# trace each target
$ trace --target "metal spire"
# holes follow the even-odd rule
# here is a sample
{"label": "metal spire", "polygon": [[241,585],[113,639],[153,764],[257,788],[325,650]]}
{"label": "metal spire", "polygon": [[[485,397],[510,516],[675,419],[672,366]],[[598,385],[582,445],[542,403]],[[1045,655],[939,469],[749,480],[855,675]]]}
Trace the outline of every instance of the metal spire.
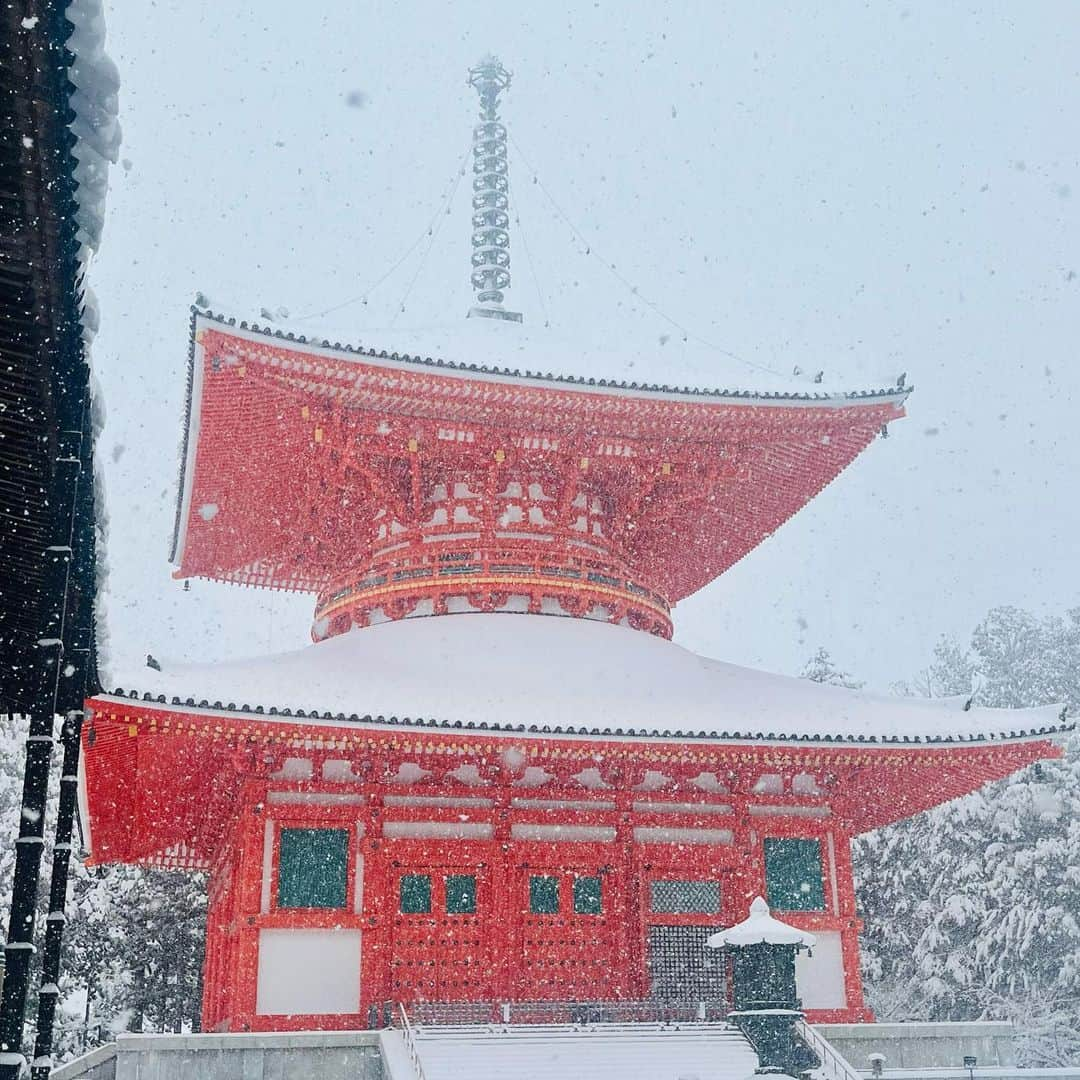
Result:
{"label": "metal spire", "polygon": [[510,86],[511,75],[494,56],[489,55],[469,71],[468,83],[477,90],[480,100],[480,122],[473,129],[473,216],[471,284],[477,295],[477,304],[469,310],[469,317],[495,318],[519,323],[523,321],[522,313],[508,311],[503,308],[504,291],[510,287],[509,216],[507,150],[507,130],[498,120],[498,95]]}

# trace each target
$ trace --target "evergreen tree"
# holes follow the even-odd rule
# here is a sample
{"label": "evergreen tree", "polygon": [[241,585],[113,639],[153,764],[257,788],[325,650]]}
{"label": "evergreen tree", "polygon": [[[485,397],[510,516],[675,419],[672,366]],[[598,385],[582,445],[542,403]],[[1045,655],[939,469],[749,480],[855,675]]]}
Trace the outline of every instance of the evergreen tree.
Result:
{"label": "evergreen tree", "polygon": [[114,1031],[178,1032],[198,1029],[206,908],[205,875],[132,866],[83,867],[73,886],[72,911],[65,943],[64,988],[72,998],[83,1001],[93,1034],[100,1030],[103,1037]]}
{"label": "evergreen tree", "polygon": [[824,647],[820,647],[805,665],[799,676],[816,682],[839,686],[851,689],[861,689],[864,684],[853,679],[851,675],[839,669],[833,661],[829,652]]}
{"label": "evergreen tree", "polygon": [[[864,959],[871,1002],[882,1019],[1008,1017],[1021,1024],[1023,1063],[1057,1065],[1080,1059],[1080,883],[1080,740],[1071,736],[1061,761],[1044,763],[921,816],[859,839],[855,845],[857,888],[866,923]],[[1011,607],[994,609],[975,631],[969,650],[943,641],[916,686],[937,694],[970,693],[973,682],[977,704],[1011,708],[1056,703],[1080,706],[1080,609],[1062,618],[1039,618]]]}
{"label": "evergreen tree", "polygon": [[[86,867],[75,851],[72,862],[61,980],[62,997],[57,1017],[56,1052],[58,1060],[109,1039],[114,1032],[126,1030],[173,1031],[197,1029],[201,1003],[201,982],[206,904],[205,875],[127,866]],[[20,716],[0,715],[0,917],[6,922],[12,882],[25,753],[26,723]],[[53,763],[39,896],[37,941],[43,936],[61,755],[55,754]],[[27,1012],[28,1024],[36,1014],[36,994],[32,993]],[[35,991],[40,977],[35,969],[30,986]]]}

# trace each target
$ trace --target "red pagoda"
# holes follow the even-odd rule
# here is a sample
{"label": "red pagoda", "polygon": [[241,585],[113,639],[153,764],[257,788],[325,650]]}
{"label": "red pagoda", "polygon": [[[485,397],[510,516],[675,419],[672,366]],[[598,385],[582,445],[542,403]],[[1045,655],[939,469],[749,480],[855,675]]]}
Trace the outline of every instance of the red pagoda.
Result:
{"label": "red pagoda", "polygon": [[147,672],[143,687],[94,697],[84,734],[83,809],[94,860],[206,870],[211,875],[203,1027],[221,1031],[365,1027],[382,1002],[721,1001],[725,975],[704,941],[742,919],[755,895],[818,941],[811,957],[799,957],[799,989],[810,1020],[864,1020],[850,838],[926,809],[1058,752],[1056,710],[1005,711],[873,696],[705,660],[672,643],[672,607],[741,559],[839,474],[903,409],[903,386],[857,393],[705,391],[536,374],[476,362],[476,350],[544,365],[544,344],[522,346],[520,317],[501,306],[509,280],[505,132],[494,111],[505,73],[474,71],[484,108],[475,136],[473,308],[459,353],[443,359],[383,345],[352,348],[251,327],[198,310],[192,320],[190,393],[175,555],[177,574],[315,594],[313,646],[285,655],[236,663]]}

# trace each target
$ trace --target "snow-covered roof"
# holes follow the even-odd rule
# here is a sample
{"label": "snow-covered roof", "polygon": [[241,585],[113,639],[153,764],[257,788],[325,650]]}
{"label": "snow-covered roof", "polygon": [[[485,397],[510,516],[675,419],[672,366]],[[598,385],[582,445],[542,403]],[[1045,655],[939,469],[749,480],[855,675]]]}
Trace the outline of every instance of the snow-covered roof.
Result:
{"label": "snow-covered roof", "polygon": [[[69,101],[75,116],[70,128],[78,140],[72,151],[77,163],[73,173],[77,184],[77,219],[84,263],[88,250],[97,251],[100,246],[104,221],[109,165],[117,161],[121,137],[118,115],[119,76],[115,64],[105,51],[105,25],[102,0],[73,0],[65,14],[73,29],[66,46],[74,56],[67,76],[75,88]],[[96,320],[96,310],[90,312]]]}
{"label": "snow-covered roof", "polygon": [[[902,402],[911,391],[901,375],[878,380],[874,387],[850,388],[826,379],[822,373],[794,371],[788,376],[740,361],[695,341],[623,340],[612,337],[599,342],[567,340],[545,328],[535,328],[493,319],[463,319],[453,324],[412,329],[380,328],[369,330],[360,327],[330,338],[327,329],[285,323],[238,322],[197,305],[192,313],[226,324],[313,347],[353,353],[367,361],[377,358],[433,366],[449,373],[533,379],[586,390],[629,391],[645,395],[690,396],[698,398],[767,401],[788,404],[808,402],[820,407],[884,399]],[[670,384],[653,381],[660,371],[670,374]]]}
{"label": "snow-covered roof", "polygon": [[751,903],[749,916],[740,923],[711,935],[706,941],[706,945],[713,948],[728,946],[745,946],[758,944],[812,946],[816,943],[815,935],[786,924],[774,918],[764,898],[758,897]]}
{"label": "snow-covered roof", "polygon": [[740,740],[783,740],[933,743],[1043,737],[1064,728],[1064,711],[1058,706],[1018,710],[965,707],[964,699],[926,700],[886,697],[749,669],[699,656],[669,641],[642,632],[590,620],[526,614],[476,613],[408,619],[352,631],[300,650],[263,658],[212,665],[162,665],[162,671],[147,668],[136,691],[149,701],[233,711],[245,707],[269,714],[298,714],[334,723],[375,717],[490,730]]}

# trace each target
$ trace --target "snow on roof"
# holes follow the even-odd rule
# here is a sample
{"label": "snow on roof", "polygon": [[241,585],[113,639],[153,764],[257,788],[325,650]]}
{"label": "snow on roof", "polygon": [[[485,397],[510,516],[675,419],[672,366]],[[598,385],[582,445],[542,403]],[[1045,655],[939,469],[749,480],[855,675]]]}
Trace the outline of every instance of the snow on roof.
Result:
{"label": "snow on roof", "polygon": [[[115,65],[105,51],[105,26],[102,0],[74,0],[67,8],[66,17],[74,28],[66,44],[74,57],[68,75],[74,89],[69,101],[75,116],[70,128],[78,140],[72,151],[77,163],[73,173],[77,184],[77,219],[84,264],[90,250],[99,250],[104,221],[109,165],[117,161],[121,137],[118,115],[119,76]],[[96,319],[96,312],[91,308],[91,316]]]}
{"label": "snow on roof", "polygon": [[274,656],[216,665],[162,665],[163,671],[147,669],[138,690],[150,698],[232,710],[241,704],[274,712],[421,719],[434,723],[544,732],[746,740],[850,740],[874,742],[938,742],[1033,737],[1062,729],[1063,712],[1058,706],[1018,710],[959,707],[961,698],[936,703],[907,698],[889,698],[749,669],[702,657],[657,636],[601,622],[558,616],[477,613],[415,618],[355,630],[303,649]]}
{"label": "snow on roof", "polygon": [[706,945],[712,948],[727,946],[745,946],[757,944],[811,946],[816,943],[816,936],[774,919],[766,902],[762,897],[758,897],[751,903],[749,917],[734,926],[711,935],[706,941]]}
{"label": "snow on roof", "polygon": [[[96,295],[87,282],[87,272],[93,256],[100,249],[104,225],[110,164],[117,163],[122,136],[118,118],[120,77],[116,66],[105,50],[106,32],[103,0],[71,0],[64,15],[73,28],[65,46],[73,58],[66,74],[73,88],[69,101],[74,116],[69,128],[76,139],[72,152],[75,163],[72,174],[77,186],[75,191],[82,335],[88,353],[101,321]],[[108,566],[104,543],[97,547],[96,564],[98,617],[95,632],[95,662],[100,677],[108,668],[108,631],[102,602],[108,592]],[[108,526],[104,479],[99,462],[94,463],[95,517],[102,539],[107,540]],[[91,368],[92,421],[95,443],[99,440],[105,421],[105,407],[101,388]]]}
{"label": "snow on roof", "polygon": [[[239,322],[239,327],[312,346],[394,358],[404,362],[434,363],[450,373],[456,370],[470,376],[481,374],[532,378],[590,389],[624,390],[725,398],[776,399],[785,403],[807,400],[821,404],[887,397],[905,398],[912,388],[904,386],[904,376],[880,379],[873,389],[844,387],[822,379],[817,372],[783,374],[740,360],[694,340],[606,339],[599,343],[567,340],[542,327],[526,327],[498,319],[463,319],[456,323],[409,330],[393,328],[352,329],[330,341],[327,329],[274,321],[274,325]],[[196,305],[192,312],[235,327],[237,322]],[[661,372],[672,381],[663,385],[653,381]]]}

